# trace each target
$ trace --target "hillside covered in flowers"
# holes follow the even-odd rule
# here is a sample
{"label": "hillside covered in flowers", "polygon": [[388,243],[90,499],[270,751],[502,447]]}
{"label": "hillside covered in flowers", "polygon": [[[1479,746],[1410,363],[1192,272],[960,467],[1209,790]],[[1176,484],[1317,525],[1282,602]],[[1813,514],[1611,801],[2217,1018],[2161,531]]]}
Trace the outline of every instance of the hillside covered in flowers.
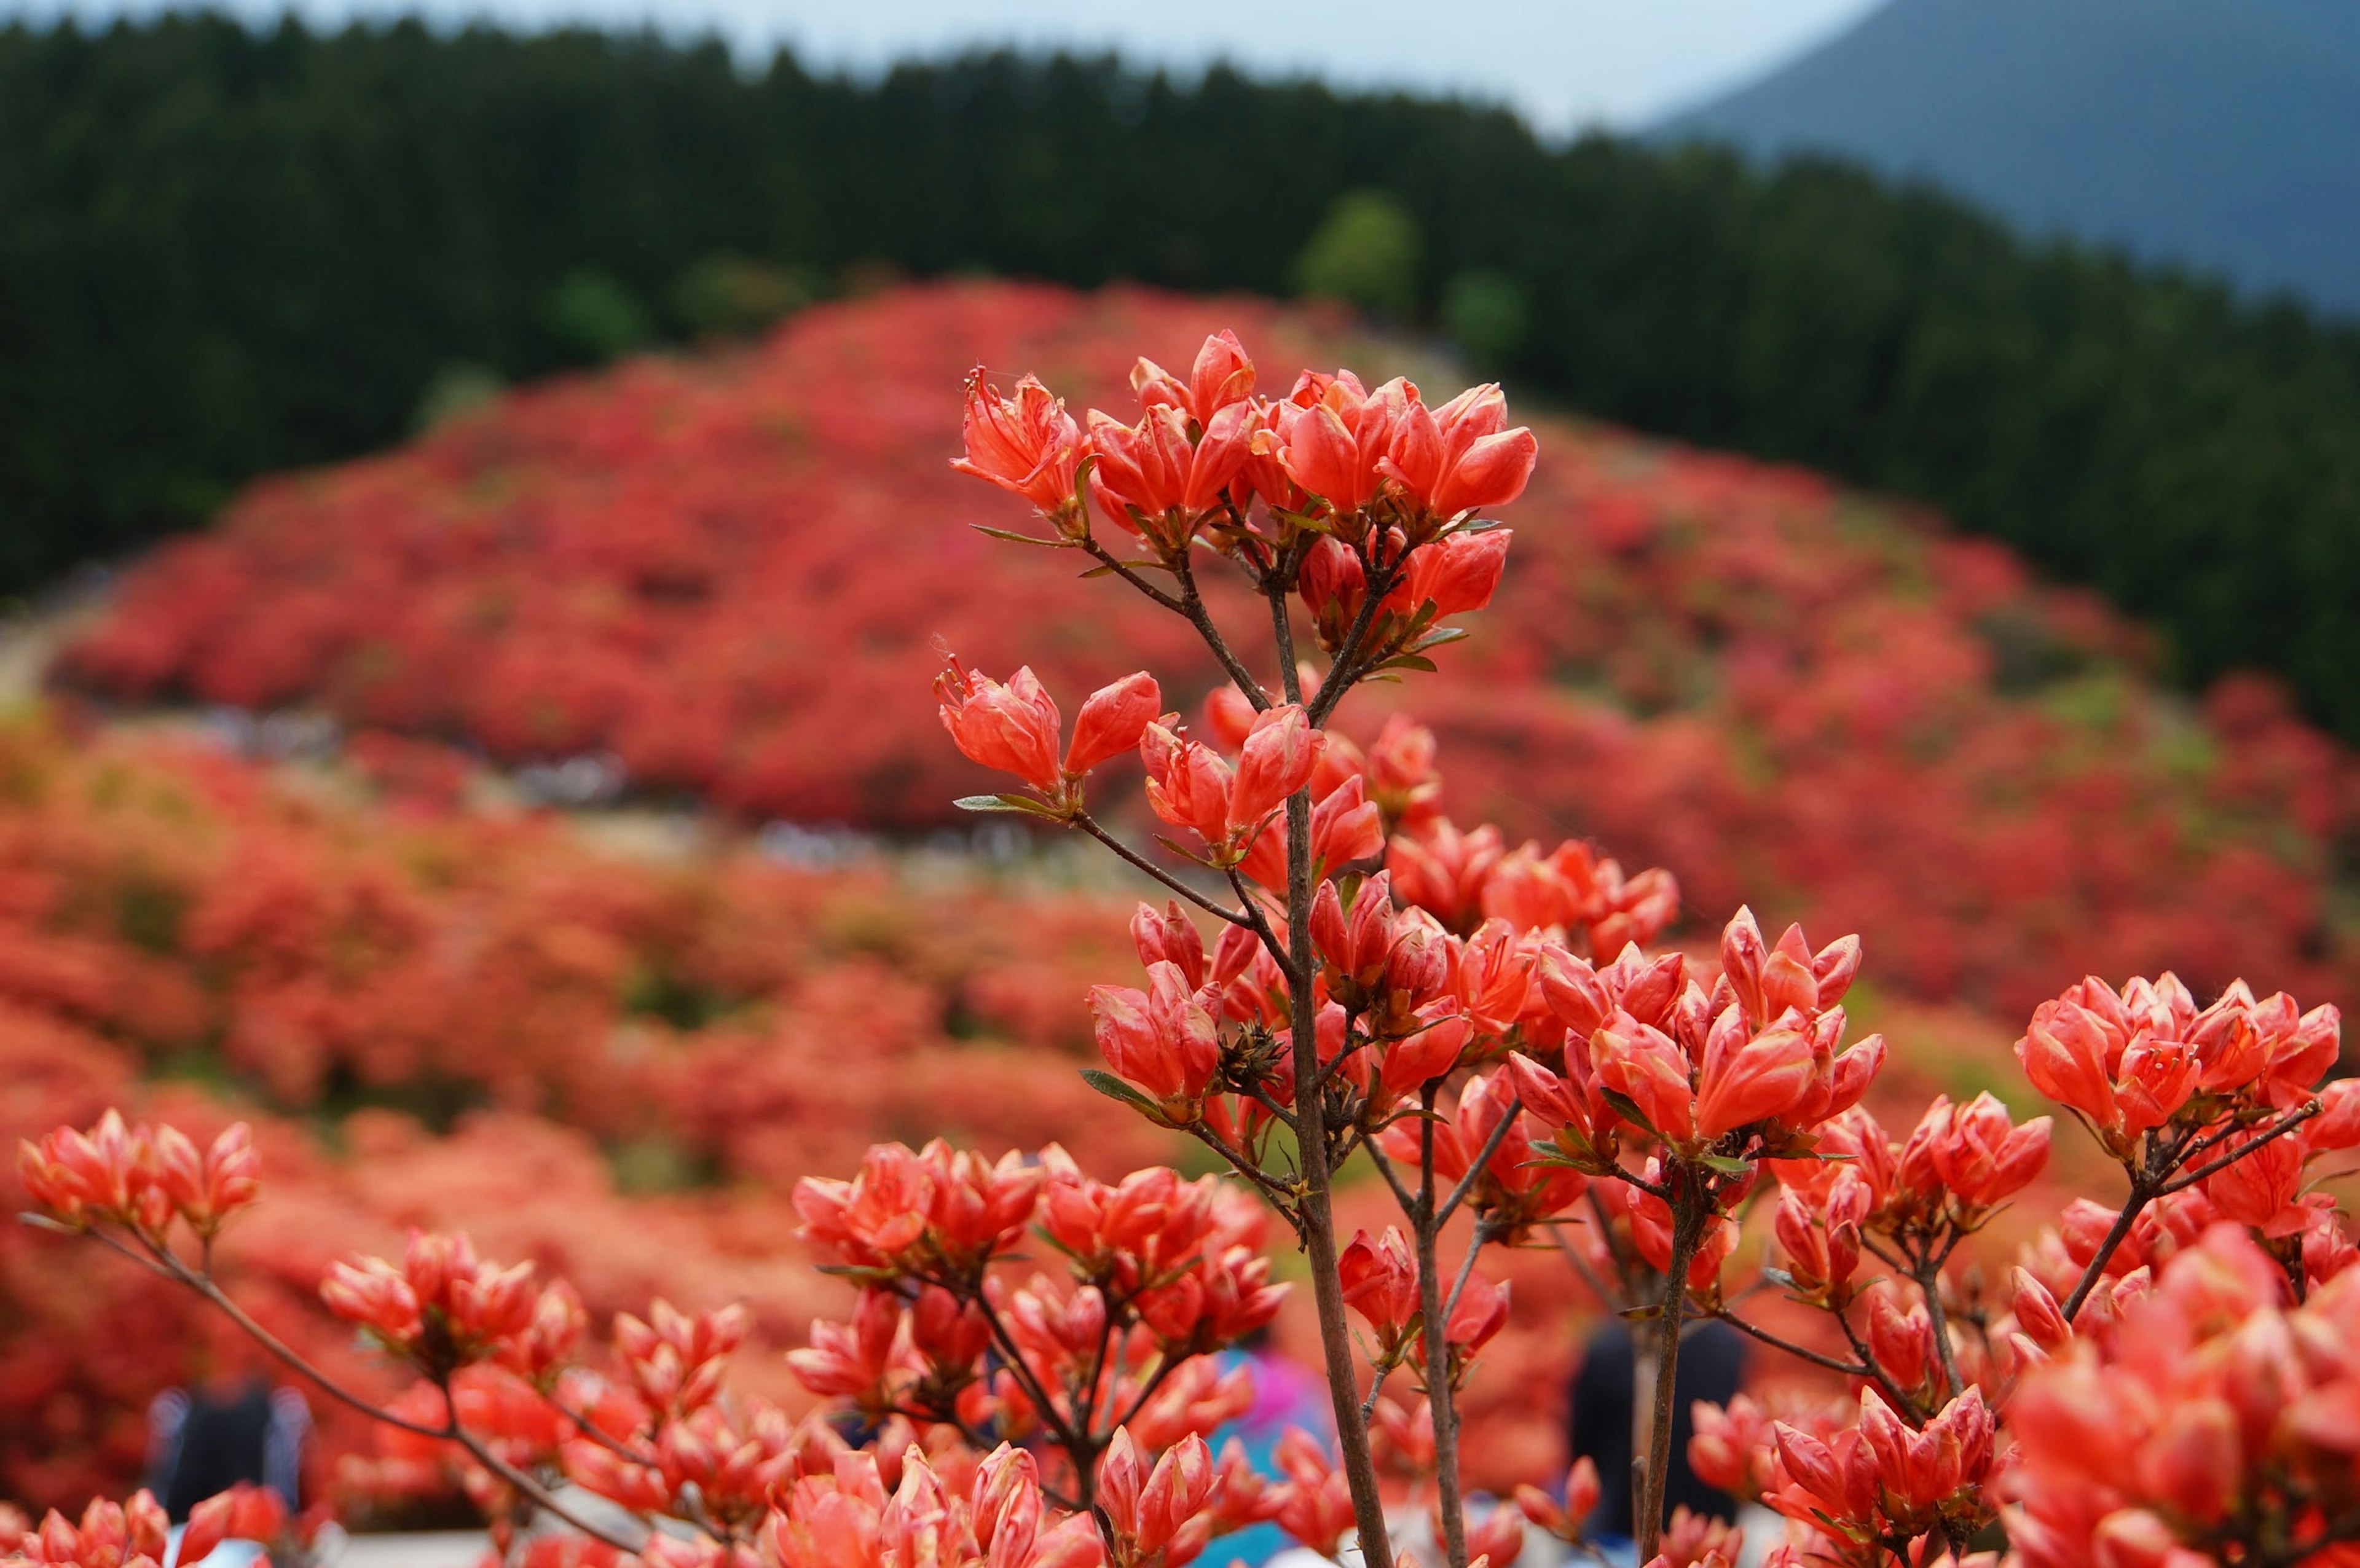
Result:
{"label": "hillside covered in flowers", "polygon": [[[1108,621],[1060,552],[1007,548],[969,529],[1006,519],[951,471],[957,380],[974,367],[1036,366],[1075,405],[1119,405],[1137,347],[1178,364],[1209,328],[1229,324],[1274,358],[1325,363],[1371,351],[1317,321],[1254,301],[968,283],[901,290],[804,313],[757,349],[689,360],[651,359],[516,395],[383,458],[257,486],[209,535],[169,545],[131,574],[105,620],[69,650],[63,679],[110,699],[321,706],[353,724],[458,740],[508,764],[607,752],[643,797],[701,797],[734,817],[927,830],[982,779],[942,747],[927,687],[942,640],[986,668],[1029,659],[1054,686],[1086,689],[1134,666],[1169,664],[1185,627],[1136,608]],[[1769,917],[1862,932],[1887,985],[2016,1013],[2084,973],[2179,971],[2201,990],[2266,971],[2305,996],[2354,1000],[2360,950],[2338,900],[2360,811],[2351,763],[2259,681],[2231,679],[2192,711],[2144,680],[2144,639],[2088,598],[2039,587],[2003,550],[1805,474],[1543,420],[1544,463],[1507,517],[1519,559],[1475,644],[1448,650],[1404,699],[1442,737],[1458,814],[1542,838],[1592,834],[1634,863],[1666,865],[1701,909],[1750,899]]]}

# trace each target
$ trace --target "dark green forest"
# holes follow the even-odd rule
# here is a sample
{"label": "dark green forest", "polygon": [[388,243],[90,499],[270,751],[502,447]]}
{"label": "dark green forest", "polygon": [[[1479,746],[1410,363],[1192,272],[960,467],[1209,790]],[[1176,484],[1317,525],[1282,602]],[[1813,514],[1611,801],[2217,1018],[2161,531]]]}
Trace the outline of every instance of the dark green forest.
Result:
{"label": "dark green forest", "polygon": [[1184,84],[1101,60],[981,59],[899,70],[873,84],[810,76],[784,54],[751,73],[720,48],[575,31],[530,37],[381,25],[330,34],[184,16],[98,31],[14,26],[0,38],[0,588],[29,592],[72,564],[202,519],[248,476],[385,446],[464,389],[746,324],[863,278],[969,272],[1289,293],[1308,283],[1355,295],[1409,329],[1453,332],[1480,367],[1570,408],[1684,440],[1817,465],[1858,483],[1929,501],[2166,628],[2182,679],[2256,664],[2283,672],[2320,718],[2360,740],[2360,330],[2088,250],[2026,244],[1959,203],[1825,162],[1758,169],[1724,152],[1598,137],[1551,147],[1502,111],[1211,74]]}

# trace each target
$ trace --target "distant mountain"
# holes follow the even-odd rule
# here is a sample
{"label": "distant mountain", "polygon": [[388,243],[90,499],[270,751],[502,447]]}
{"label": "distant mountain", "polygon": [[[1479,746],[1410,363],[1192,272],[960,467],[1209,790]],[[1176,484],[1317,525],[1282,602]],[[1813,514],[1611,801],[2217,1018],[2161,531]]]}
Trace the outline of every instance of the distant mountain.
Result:
{"label": "distant mountain", "polygon": [[2346,314],[2360,314],[2360,5],[2351,0],[1893,0],[1848,32],[1754,84],[1659,126],[1658,137],[1721,139],[1763,156],[1819,149],[1861,159],[1891,173],[1928,178],[2031,229],[2116,243],[2139,255],[2221,271],[2255,292],[2285,289]]}

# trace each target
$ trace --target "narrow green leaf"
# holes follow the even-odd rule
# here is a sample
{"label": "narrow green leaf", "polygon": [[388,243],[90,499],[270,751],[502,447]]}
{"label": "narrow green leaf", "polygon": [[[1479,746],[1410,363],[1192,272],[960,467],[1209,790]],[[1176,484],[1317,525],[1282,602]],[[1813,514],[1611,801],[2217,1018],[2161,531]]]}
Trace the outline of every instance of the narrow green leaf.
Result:
{"label": "narrow green leaf", "polygon": [[1087,1084],[1106,1096],[1130,1105],[1160,1121],[1164,1120],[1163,1112],[1156,1103],[1132,1085],[1112,1073],[1098,1069],[1083,1069],[1079,1074]]}
{"label": "narrow green leaf", "polygon": [[1009,541],[1056,549],[1071,548],[1069,542],[1059,539],[1045,539],[1019,531],[1000,528],[978,524],[970,524],[975,530],[989,537]]}
{"label": "narrow green leaf", "polygon": [[1054,810],[1042,802],[1024,796],[1010,793],[960,797],[952,803],[958,809],[977,812],[1016,812],[1053,818],[1057,814]]}
{"label": "narrow green leaf", "polygon": [[1637,1104],[1620,1092],[1601,1086],[1601,1095],[1627,1121],[1636,1127],[1652,1133],[1655,1130]]}

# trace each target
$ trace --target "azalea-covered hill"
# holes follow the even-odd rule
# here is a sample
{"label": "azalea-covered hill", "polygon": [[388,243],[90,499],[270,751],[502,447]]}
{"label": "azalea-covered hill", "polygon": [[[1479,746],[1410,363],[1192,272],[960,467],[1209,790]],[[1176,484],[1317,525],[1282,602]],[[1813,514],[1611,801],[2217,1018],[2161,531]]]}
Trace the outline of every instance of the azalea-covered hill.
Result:
{"label": "azalea-covered hill", "polygon": [[[986,539],[967,525],[1009,521],[999,496],[950,473],[962,375],[1037,369],[1076,404],[1121,408],[1137,345],[1181,364],[1208,328],[1233,324],[1266,363],[1371,361],[1385,352],[1256,301],[967,284],[907,289],[805,313],[758,349],[705,360],[654,360],[521,393],[384,458],[256,487],[211,535],[169,546],[131,574],[110,615],[70,652],[68,678],[115,696],[324,706],[357,723],[468,739],[508,760],[609,749],[642,791],[694,791],[741,815],[917,828],[982,782],[942,741],[928,689],[939,636],[989,670],[1030,657],[1054,690],[1073,694],[1133,667],[1193,670],[1178,623],[1075,583],[1076,558]],[[1883,983],[2019,1011],[2078,975],[2180,969],[2202,990],[2239,972],[2272,974],[2303,996],[2360,1000],[2354,936],[2332,919],[2337,849],[2359,820],[2350,762],[2258,681],[2231,681],[2193,714],[2139,679],[2142,638],[2085,598],[2038,588],[2005,552],[1806,475],[1544,419],[1539,474],[1513,507],[1515,567],[1474,638],[1403,698],[1441,734],[1457,815],[1543,836],[1593,833],[1629,861],[1667,864],[1701,910],[1751,899],[1769,914],[1863,933]]]}

